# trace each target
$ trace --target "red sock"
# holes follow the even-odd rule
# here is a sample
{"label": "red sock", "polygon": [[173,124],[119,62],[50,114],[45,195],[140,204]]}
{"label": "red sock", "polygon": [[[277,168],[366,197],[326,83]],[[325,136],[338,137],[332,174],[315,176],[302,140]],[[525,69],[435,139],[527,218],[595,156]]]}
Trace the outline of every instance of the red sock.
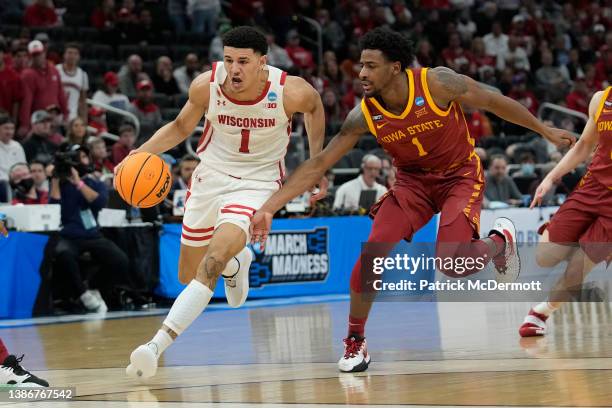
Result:
{"label": "red sock", "polygon": [[357,318],[349,315],[348,337],[354,336],[365,337],[365,325],[368,318]]}
{"label": "red sock", "polygon": [[0,341],[0,363],[1,365],[9,354],[8,351],[5,346],[1,338]]}

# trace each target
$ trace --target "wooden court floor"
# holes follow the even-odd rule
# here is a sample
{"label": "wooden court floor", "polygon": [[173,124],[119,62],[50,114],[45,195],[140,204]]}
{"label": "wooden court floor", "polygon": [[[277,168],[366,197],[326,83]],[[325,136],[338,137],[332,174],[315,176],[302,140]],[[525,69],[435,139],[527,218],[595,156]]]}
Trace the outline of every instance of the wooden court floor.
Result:
{"label": "wooden court floor", "polygon": [[612,406],[612,315],[609,303],[587,303],[567,305],[553,317],[550,336],[521,342],[516,331],[530,305],[522,303],[376,303],[367,328],[369,348],[373,361],[365,374],[342,374],[335,369],[346,327],[348,302],[341,302],[253,308],[205,313],[165,352],[157,375],[145,383],[134,382],[125,376],[124,369],[132,349],[150,338],[163,320],[163,316],[141,317],[0,329],[0,336],[14,353],[25,353],[25,366],[48,380],[53,386],[76,386],[77,398],[71,402],[4,403],[0,405],[47,407],[178,407],[182,406],[249,407],[353,406],[531,406],[582,406],[595,407]]}

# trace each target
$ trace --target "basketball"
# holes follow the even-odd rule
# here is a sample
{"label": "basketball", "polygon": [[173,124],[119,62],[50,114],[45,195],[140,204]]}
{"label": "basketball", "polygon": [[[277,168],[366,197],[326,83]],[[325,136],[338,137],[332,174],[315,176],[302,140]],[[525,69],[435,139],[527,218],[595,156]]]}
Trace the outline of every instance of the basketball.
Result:
{"label": "basketball", "polygon": [[152,207],[163,201],[169,192],[171,185],[171,175],[169,167],[165,161],[158,156],[147,152],[141,152],[127,157],[117,174],[115,181],[115,187],[120,196],[129,204],[135,207],[146,208]]}

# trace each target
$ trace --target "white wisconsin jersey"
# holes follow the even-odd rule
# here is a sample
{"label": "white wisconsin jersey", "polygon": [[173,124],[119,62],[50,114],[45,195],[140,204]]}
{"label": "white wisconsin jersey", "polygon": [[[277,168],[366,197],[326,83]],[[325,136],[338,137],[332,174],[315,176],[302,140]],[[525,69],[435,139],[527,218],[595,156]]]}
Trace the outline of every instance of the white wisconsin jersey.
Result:
{"label": "white wisconsin jersey", "polygon": [[282,179],[285,173],[284,159],[289,141],[290,121],[285,112],[283,102],[283,90],[287,73],[277,68],[266,66],[269,73],[267,84],[259,97],[252,101],[238,101],[226,95],[221,88],[227,76],[223,62],[213,63],[210,87],[210,99],[203,133],[197,151],[203,165],[223,173],[237,178],[267,181],[276,181]]}
{"label": "white wisconsin jersey", "polygon": [[69,121],[77,116],[78,116],[78,108],[81,91],[89,91],[89,82],[87,73],[77,66],[76,74],[69,74],[65,72],[62,64],[58,64],[56,67],[60,74],[62,85],[67,98],[69,114]]}

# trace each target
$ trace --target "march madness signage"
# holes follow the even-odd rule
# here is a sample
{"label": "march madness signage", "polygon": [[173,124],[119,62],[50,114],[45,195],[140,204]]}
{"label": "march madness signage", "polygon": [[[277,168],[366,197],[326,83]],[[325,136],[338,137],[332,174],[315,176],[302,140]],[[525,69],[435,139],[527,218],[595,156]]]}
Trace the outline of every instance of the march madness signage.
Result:
{"label": "march madness signage", "polygon": [[255,256],[250,269],[250,287],[259,287],[270,284],[324,281],[329,274],[328,227],[321,227],[308,231],[272,231],[268,237],[264,251],[255,251]]}

